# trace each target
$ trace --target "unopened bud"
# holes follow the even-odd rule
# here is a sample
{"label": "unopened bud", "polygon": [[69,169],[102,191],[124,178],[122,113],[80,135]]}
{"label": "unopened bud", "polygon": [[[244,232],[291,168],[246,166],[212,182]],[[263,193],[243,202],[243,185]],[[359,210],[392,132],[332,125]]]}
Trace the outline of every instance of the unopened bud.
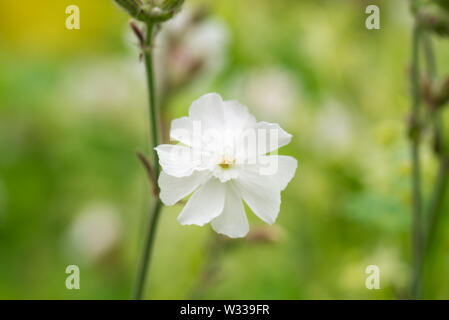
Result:
{"label": "unopened bud", "polygon": [[163,22],[168,20],[172,18],[179,10],[183,4],[184,0],[165,0],[161,2],[160,1],[140,0],[114,0],[118,5],[124,9],[134,18],[147,24],[154,24]]}
{"label": "unopened bud", "polygon": [[418,13],[416,18],[419,26],[424,29],[435,33],[441,36],[449,36],[449,14],[441,10],[437,7],[430,7],[422,10]]}
{"label": "unopened bud", "polygon": [[164,11],[176,11],[180,9],[184,2],[184,0],[163,0],[161,7]]}
{"label": "unopened bud", "polygon": [[162,10],[160,8],[156,7],[154,7],[153,9],[152,7],[151,14],[151,15],[156,16],[158,16],[162,14]]}
{"label": "unopened bud", "polygon": [[138,15],[140,10],[140,5],[138,0],[114,0],[120,7],[126,11],[133,17],[137,18]]}

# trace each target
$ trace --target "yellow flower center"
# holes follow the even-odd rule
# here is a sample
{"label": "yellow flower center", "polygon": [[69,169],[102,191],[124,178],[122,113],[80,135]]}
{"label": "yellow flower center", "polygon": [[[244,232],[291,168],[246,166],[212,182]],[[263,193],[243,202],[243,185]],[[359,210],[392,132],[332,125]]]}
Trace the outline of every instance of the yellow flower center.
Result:
{"label": "yellow flower center", "polygon": [[225,155],[225,156],[221,158],[221,160],[219,164],[220,167],[224,169],[228,169],[232,167],[232,166],[235,162],[235,159],[230,157],[227,155]]}

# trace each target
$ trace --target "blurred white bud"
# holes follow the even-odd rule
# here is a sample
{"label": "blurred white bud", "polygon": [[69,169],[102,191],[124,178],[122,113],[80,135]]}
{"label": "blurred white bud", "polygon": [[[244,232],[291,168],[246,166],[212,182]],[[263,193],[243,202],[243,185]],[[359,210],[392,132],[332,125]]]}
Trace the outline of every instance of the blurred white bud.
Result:
{"label": "blurred white bud", "polygon": [[87,262],[95,262],[105,256],[118,242],[121,236],[121,225],[119,216],[115,208],[107,204],[92,204],[82,210],[75,218],[67,233],[67,246],[65,249],[69,251],[69,255],[79,257],[83,259]]}
{"label": "blurred white bud", "polygon": [[229,42],[229,33],[225,23],[217,19],[208,19],[194,26],[191,31],[186,35],[185,42],[185,48],[193,57],[202,59],[206,62],[204,64],[209,70],[216,71],[225,65],[226,59],[226,53]]}
{"label": "blurred white bud", "polygon": [[88,61],[81,65],[74,64],[70,66],[66,72],[67,76],[61,83],[62,87],[60,91],[62,95],[60,99],[65,101],[65,104],[75,108],[90,112],[109,112],[114,111],[119,112],[130,111],[129,104],[137,104],[137,99],[144,99],[145,84],[141,81],[144,76],[140,70],[138,62],[134,59],[116,59],[104,60],[106,59]]}
{"label": "blurred white bud", "polygon": [[396,248],[380,247],[375,250],[372,255],[368,257],[365,261],[366,264],[374,264],[380,267],[383,286],[385,287],[393,285],[394,286],[401,287],[406,285],[408,277],[408,268],[407,264],[403,261],[401,261],[399,253]]}
{"label": "blurred white bud", "polygon": [[348,151],[352,144],[353,140],[353,125],[350,113],[339,104],[334,102],[331,102],[324,105],[317,113],[316,120],[315,134],[317,143],[315,145],[319,150],[329,155],[330,151],[344,153]]}
{"label": "blurred white bud", "polygon": [[[392,288],[396,289],[404,287],[406,285],[408,277],[408,268],[404,261],[401,261],[399,254],[396,249],[384,247],[379,247],[371,253],[367,253],[366,258],[360,259],[354,261],[351,255],[348,255],[343,258],[348,262],[343,266],[339,280],[339,285],[345,290],[356,292],[362,292],[366,290],[366,282],[369,274],[366,271],[368,266],[373,265],[378,267],[380,272],[380,288]],[[373,268],[369,273],[373,274]]]}
{"label": "blurred white bud", "polygon": [[249,105],[262,117],[276,121],[287,121],[295,106],[299,104],[301,89],[300,85],[292,75],[287,71],[281,68],[272,67],[267,69],[259,70],[254,70],[247,75],[238,86],[238,91],[237,96],[241,96],[243,101]]}
{"label": "blurred white bud", "polygon": [[160,33],[156,39],[155,50],[155,59],[156,77],[163,83],[173,86],[184,83],[194,75],[199,73],[209,75],[214,75],[223,68],[226,63],[227,53],[227,49],[229,45],[230,33],[225,23],[214,18],[197,18],[198,13],[190,9],[184,9],[172,19],[163,25]]}

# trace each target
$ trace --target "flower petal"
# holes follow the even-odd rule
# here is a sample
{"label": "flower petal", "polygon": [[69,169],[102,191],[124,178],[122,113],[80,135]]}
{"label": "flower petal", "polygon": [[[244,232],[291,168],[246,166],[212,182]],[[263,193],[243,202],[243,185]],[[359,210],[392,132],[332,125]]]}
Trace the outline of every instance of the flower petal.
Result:
{"label": "flower petal", "polygon": [[192,225],[192,224],[201,226],[209,222],[222,213],[224,205],[226,189],[224,184],[223,184],[217,179],[211,178],[195,192],[188,201],[186,205],[178,217],[178,221],[183,225]]}
{"label": "flower petal", "polygon": [[256,126],[257,142],[257,154],[262,155],[271,152],[280,148],[290,143],[292,136],[284,130],[276,123],[258,122]]}
{"label": "flower petal", "polygon": [[158,182],[160,189],[160,198],[162,202],[166,205],[170,206],[175,204],[198,188],[200,184],[206,180],[210,174],[206,171],[196,171],[190,176],[180,178],[171,176],[162,171],[159,177]]}
{"label": "flower petal", "polygon": [[225,115],[225,126],[227,129],[242,130],[246,128],[253,128],[256,124],[256,120],[254,116],[249,112],[248,108],[240,103],[236,100],[230,100],[228,101],[224,101]]}
{"label": "flower petal", "polygon": [[184,144],[190,146],[192,146],[193,140],[193,124],[190,118],[186,117],[180,117],[182,118],[175,119],[171,121],[170,136],[171,138]]}
{"label": "flower petal", "polygon": [[243,170],[240,174],[238,179],[233,180],[233,183],[236,187],[240,196],[241,196],[254,213],[262,220],[269,224],[273,224],[275,221],[279,212],[281,200],[280,195],[280,188],[272,176],[263,176],[251,171]]}
{"label": "flower petal", "polygon": [[231,186],[227,186],[226,197],[223,212],[216,218],[212,220],[211,225],[214,230],[218,233],[223,234],[229,237],[233,238],[237,238],[244,237],[249,231],[249,225],[248,221],[242,201],[238,196]]}
{"label": "flower petal", "polygon": [[185,146],[164,144],[155,148],[158,154],[160,164],[165,172],[169,175],[176,177],[181,177],[190,176],[195,169],[202,170],[201,161],[201,154],[190,148]]}
{"label": "flower petal", "polygon": [[281,156],[273,155],[263,156],[265,158],[264,162],[272,164],[274,168],[272,176],[280,188],[281,191],[285,189],[290,181],[294,177],[297,167],[297,161],[294,157],[279,155]]}
{"label": "flower petal", "polygon": [[189,112],[189,116],[192,121],[200,121],[202,129],[215,129],[222,128],[224,124],[225,115],[224,110],[224,103],[220,95],[216,93],[210,93],[202,96],[198,99],[194,101],[190,107]]}

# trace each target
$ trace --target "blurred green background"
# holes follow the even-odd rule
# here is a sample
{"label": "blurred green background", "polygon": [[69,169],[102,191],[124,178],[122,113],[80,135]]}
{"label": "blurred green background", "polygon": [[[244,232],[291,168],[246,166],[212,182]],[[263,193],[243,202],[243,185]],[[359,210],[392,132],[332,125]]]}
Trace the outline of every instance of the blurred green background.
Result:
{"label": "blurred green background", "polygon": [[[188,0],[184,12],[161,30],[155,49],[158,67],[158,91],[166,125],[172,118],[186,115],[191,102],[205,93],[217,91],[226,99],[239,99],[261,120],[277,122],[294,136],[291,144],[280,151],[300,160],[297,174],[283,194],[278,223],[269,228],[257,219],[250,218],[252,232],[246,239],[230,240],[216,236],[209,227],[181,227],[176,220],[181,206],[164,208],[159,225],[146,298],[159,299],[386,299],[407,298],[410,272],[410,168],[405,122],[409,106],[407,77],[411,21],[406,1],[318,0],[244,0],[208,1]],[[127,299],[130,295],[148,211],[149,188],[145,174],[135,155],[136,150],[149,151],[145,79],[135,39],[128,29],[128,17],[110,0],[61,0],[25,1],[1,0],[0,5],[0,299]],[[449,280],[445,273],[449,266],[449,237],[442,234],[425,275],[424,298],[449,298]],[[381,30],[365,29],[365,7],[376,3],[381,9]],[[81,11],[81,30],[67,30],[65,7],[76,3]],[[81,269],[81,290],[67,290],[65,268],[73,263]],[[368,290],[365,286],[367,265],[379,265],[381,290]],[[424,149],[424,186],[427,193],[436,168],[429,148]],[[437,46],[440,68],[449,68],[449,46],[440,41]],[[447,218],[440,229],[448,228]]]}

